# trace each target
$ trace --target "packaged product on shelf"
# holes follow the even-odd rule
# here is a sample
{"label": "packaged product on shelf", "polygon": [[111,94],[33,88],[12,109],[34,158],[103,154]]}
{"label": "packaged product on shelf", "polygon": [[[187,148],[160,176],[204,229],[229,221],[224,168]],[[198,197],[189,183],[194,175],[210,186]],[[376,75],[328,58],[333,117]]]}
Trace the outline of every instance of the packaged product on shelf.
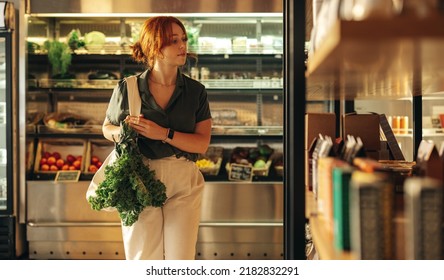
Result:
{"label": "packaged product on shelf", "polygon": [[88,74],[88,80],[84,82],[82,86],[88,88],[107,88],[112,89],[115,85],[117,82],[118,76],[114,73],[110,71],[96,71]]}
{"label": "packaged product on shelf", "polygon": [[65,112],[53,112],[48,114],[44,118],[44,123],[47,128],[52,130],[68,132],[78,132],[86,130],[92,125],[97,125],[97,122],[88,119],[82,116],[76,114]]}

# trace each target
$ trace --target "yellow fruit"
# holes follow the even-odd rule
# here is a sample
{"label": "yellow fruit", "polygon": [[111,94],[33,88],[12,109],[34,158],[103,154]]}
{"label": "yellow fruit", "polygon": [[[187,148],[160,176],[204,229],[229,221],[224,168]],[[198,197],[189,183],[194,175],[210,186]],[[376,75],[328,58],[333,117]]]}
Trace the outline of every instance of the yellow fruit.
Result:
{"label": "yellow fruit", "polygon": [[210,161],[212,160],[205,159],[201,159],[196,162],[196,163],[199,168],[214,168],[214,162]]}

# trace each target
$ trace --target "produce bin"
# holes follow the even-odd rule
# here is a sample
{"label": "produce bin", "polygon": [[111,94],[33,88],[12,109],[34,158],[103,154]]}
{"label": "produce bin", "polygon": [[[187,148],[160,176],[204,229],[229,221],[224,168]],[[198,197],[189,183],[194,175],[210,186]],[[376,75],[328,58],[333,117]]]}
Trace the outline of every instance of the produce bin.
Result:
{"label": "produce bin", "polygon": [[[231,164],[235,163],[238,164],[243,164],[247,165],[252,166],[252,170],[253,176],[268,176],[270,168],[272,164],[271,156],[274,150],[267,145],[261,145],[257,147],[238,147],[234,148],[231,154],[229,162],[227,162],[226,167],[227,172],[230,173],[231,169]],[[261,160],[261,163],[257,162]]]}
{"label": "produce bin", "polygon": [[114,143],[108,140],[88,140],[86,155],[85,160],[85,165],[84,174],[94,174],[114,148]]}
{"label": "produce bin", "polygon": [[196,163],[198,165],[201,172],[206,175],[212,175],[217,176],[220,170],[221,165],[223,157],[223,147],[217,146],[209,146],[208,150],[207,151],[204,155],[201,155]]}
{"label": "produce bin", "polygon": [[[40,174],[38,173],[46,174],[51,173],[55,174],[59,171],[64,170],[84,170],[84,157],[86,150],[86,140],[80,139],[65,139],[49,140],[39,140],[36,152],[34,168],[34,174]],[[47,164],[50,169],[43,168],[43,164]],[[56,161],[59,159],[63,160],[63,164]],[[51,168],[51,166],[56,166],[57,170],[55,167]]]}

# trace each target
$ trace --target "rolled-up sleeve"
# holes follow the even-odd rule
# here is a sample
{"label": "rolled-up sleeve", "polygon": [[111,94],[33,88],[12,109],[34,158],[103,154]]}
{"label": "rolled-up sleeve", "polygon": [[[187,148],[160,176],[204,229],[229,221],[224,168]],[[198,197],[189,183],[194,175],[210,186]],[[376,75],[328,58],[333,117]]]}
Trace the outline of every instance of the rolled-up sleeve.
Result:
{"label": "rolled-up sleeve", "polygon": [[125,80],[121,80],[115,87],[111,96],[106,113],[107,118],[112,124],[116,125],[120,125],[120,122],[124,120],[127,115],[129,114],[128,109],[127,89]]}
{"label": "rolled-up sleeve", "polygon": [[211,118],[210,106],[209,105],[208,96],[207,92],[205,88],[204,87],[199,97],[199,107],[196,113],[196,122],[200,122]]}

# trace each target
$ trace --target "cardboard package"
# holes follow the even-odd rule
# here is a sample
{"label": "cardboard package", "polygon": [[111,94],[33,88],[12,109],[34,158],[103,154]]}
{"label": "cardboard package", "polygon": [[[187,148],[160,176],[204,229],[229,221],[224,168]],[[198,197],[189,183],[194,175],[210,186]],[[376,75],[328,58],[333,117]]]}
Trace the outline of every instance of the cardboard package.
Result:
{"label": "cardboard package", "polygon": [[328,136],[335,140],[336,136],[336,115],[333,113],[305,113],[305,150],[308,150],[310,145],[316,137],[320,134]]}
{"label": "cardboard package", "polygon": [[378,114],[363,114],[351,113],[342,116],[342,123],[343,131],[342,136],[345,140],[348,135],[352,135],[355,137],[360,137],[363,143],[364,148],[365,152],[369,154],[371,158],[378,159],[373,157],[379,154],[381,144],[380,141],[380,118]]}

